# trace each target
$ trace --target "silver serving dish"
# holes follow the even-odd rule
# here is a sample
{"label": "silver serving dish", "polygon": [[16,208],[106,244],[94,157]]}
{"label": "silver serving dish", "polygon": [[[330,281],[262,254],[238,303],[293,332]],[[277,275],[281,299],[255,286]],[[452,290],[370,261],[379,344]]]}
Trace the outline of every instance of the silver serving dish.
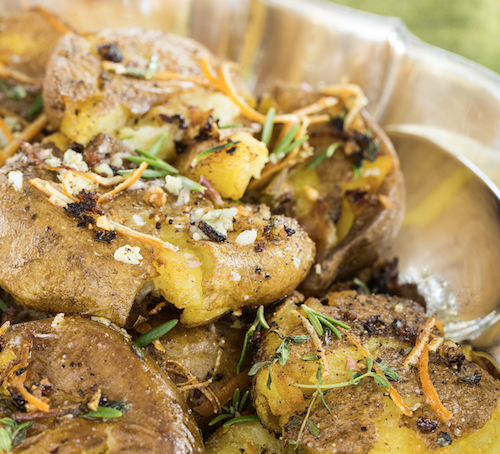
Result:
{"label": "silver serving dish", "polygon": [[364,13],[322,1],[296,0],[44,0],[37,1],[0,0],[0,12],[18,9],[22,3],[39,4],[58,13],[73,26],[82,30],[122,26],[138,26],[161,29],[190,36],[203,43],[218,56],[239,62],[248,85],[257,92],[275,78],[295,84],[305,81],[313,84],[338,82],[343,76],[362,87],[370,101],[367,109],[389,134],[399,152],[407,186],[407,215],[398,240],[388,255],[400,257],[402,279],[416,283],[429,302],[429,311],[436,311],[447,324],[447,335],[458,340],[469,338],[500,360],[500,309],[500,280],[498,276],[500,251],[500,193],[494,184],[500,184],[500,76],[463,58],[423,43],[411,35],[400,20]]}

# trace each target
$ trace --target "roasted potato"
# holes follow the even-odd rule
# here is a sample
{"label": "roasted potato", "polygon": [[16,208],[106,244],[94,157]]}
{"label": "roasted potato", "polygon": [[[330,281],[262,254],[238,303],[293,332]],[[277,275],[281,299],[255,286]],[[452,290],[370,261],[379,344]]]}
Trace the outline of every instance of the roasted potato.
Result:
{"label": "roasted potato", "polygon": [[[167,375],[122,332],[91,320],[61,316],[55,318],[13,325],[4,332],[1,339],[0,367],[2,368],[1,415],[19,422],[34,421],[23,441],[12,449],[14,453],[39,453],[44,452],[73,453],[125,453],[200,453],[204,451],[200,434],[182,398]],[[123,414],[112,419],[93,417],[91,411],[106,411],[105,407],[118,409]]]}
{"label": "roasted potato", "polygon": [[[303,303],[310,309],[348,325],[350,329],[341,330],[339,340],[328,329],[321,338],[303,308],[286,301],[273,316],[271,329],[266,333],[254,362],[262,366],[254,378],[254,401],[260,419],[265,426],[282,434],[285,440],[299,442],[306,453],[380,453],[389,450],[407,453],[450,452],[456,453],[469,452],[470,445],[482,453],[496,453],[500,433],[498,429],[500,389],[496,380],[475,364],[467,361],[459,345],[444,340],[441,333],[426,317],[421,307],[412,301],[385,296],[359,295],[351,291],[329,294],[324,305],[312,297]],[[430,350],[427,367],[417,351],[415,368],[411,359],[415,345],[426,345],[429,339],[433,339],[425,349]],[[288,341],[289,357],[280,363],[278,347]],[[352,379],[368,372],[372,368],[372,373],[356,383]],[[317,389],[323,389],[323,402]],[[367,362],[368,355],[373,362],[373,367]],[[301,339],[294,336],[307,336]]]}
{"label": "roasted potato", "polygon": [[[384,132],[371,120],[366,112],[357,114],[349,126],[345,128],[349,98],[338,95],[339,102],[326,110],[330,116],[330,121],[309,125],[307,148],[296,158],[277,164],[281,169],[259,193],[260,200],[271,206],[273,212],[296,218],[315,242],[317,246],[316,262],[308,278],[301,286],[301,291],[309,296],[322,296],[332,282],[352,277],[355,271],[370,264],[389,248],[398,232],[403,218],[405,197],[403,177],[395,150]],[[321,98],[325,93],[315,91],[304,93],[300,89],[282,86],[271,91],[271,97],[281,111],[287,112],[299,110]],[[335,147],[328,158],[324,155],[331,144]]]}
{"label": "roasted potato", "polygon": [[[134,304],[138,292],[144,286],[151,291],[156,288],[168,302],[183,310],[181,321],[188,325],[200,325],[247,305],[268,304],[291,292],[308,274],[314,256],[314,244],[295,220],[280,216],[271,216],[266,206],[237,205],[214,211],[214,205],[200,193],[177,187],[172,181],[182,184],[181,177],[167,177],[168,185],[164,179],[139,184],[137,189],[122,192],[112,199],[97,204],[91,193],[79,192],[82,201],[72,203],[63,193],[56,172],[37,167],[26,155],[19,154],[14,161],[0,171],[0,189],[3,195],[0,204],[0,241],[3,258],[0,262],[0,285],[20,303],[41,311],[89,314],[106,317],[120,326],[129,325],[137,318],[141,298]],[[88,168],[81,155],[70,150],[64,154],[75,160],[72,165]],[[47,157],[47,148],[42,148],[31,158],[40,163],[42,154],[46,162],[52,162],[57,156]],[[47,184],[59,197],[57,201],[40,191],[47,191]],[[94,185],[87,191],[106,192]],[[29,182],[37,178],[38,190]]]}
{"label": "roasted potato", "polygon": [[206,454],[294,454],[295,448],[291,446],[285,447],[284,442],[279,439],[271,432],[266,429],[258,422],[245,422],[218,429],[206,442]]}

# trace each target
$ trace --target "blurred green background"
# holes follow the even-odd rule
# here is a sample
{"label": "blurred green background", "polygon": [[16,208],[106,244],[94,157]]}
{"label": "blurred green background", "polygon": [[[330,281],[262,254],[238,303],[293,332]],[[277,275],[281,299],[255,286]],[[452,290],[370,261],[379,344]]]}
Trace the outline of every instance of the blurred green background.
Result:
{"label": "blurred green background", "polygon": [[499,43],[500,29],[500,0],[334,0],[335,3],[379,14],[398,17],[404,21],[411,32],[424,41],[466,57],[500,73],[500,47]]}

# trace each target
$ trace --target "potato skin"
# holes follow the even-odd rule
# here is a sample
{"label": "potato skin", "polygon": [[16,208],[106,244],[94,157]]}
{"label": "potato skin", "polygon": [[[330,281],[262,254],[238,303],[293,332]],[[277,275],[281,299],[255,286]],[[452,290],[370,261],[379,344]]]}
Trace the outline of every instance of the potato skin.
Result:
{"label": "potato skin", "polygon": [[130,340],[125,339],[122,334],[99,323],[85,319],[65,317],[61,322],[50,319],[14,325],[2,336],[2,347],[20,354],[23,343],[29,338],[33,339],[26,383],[49,378],[53,391],[50,397],[51,409],[87,401],[99,388],[109,400],[122,400],[132,407],[119,418],[107,421],[77,417],[37,419],[33,428],[29,430],[26,439],[12,452],[35,453],[56,451],[61,454],[78,452],[101,453],[202,453],[204,449],[198,430],[175,386],[146,354],[143,360],[132,350]]}

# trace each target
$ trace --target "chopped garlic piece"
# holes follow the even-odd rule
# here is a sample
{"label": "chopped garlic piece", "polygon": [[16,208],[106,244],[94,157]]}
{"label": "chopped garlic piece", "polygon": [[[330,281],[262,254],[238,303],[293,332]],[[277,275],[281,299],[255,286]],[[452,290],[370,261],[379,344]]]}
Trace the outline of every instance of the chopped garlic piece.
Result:
{"label": "chopped garlic piece", "polygon": [[133,247],[129,245],[125,245],[116,250],[114,255],[114,259],[127,264],[138,265],[140,264],[143,258],[140,252],[140,247]]}
{"label": "chopped garlic piece", "polygon": [[166,189],[171,193],[178,196],[180,192],[183,187],[182,182],[182,177],[177,177],[168,175],[165,177],[166,185]]}
{"label": "chopped garlic piece", "polygon": [[109,164],[105,163],[100,164],[94,168],[94,172],[100,175],[104,174],[106,177],[110,178],[114,176],[114,173]]}
{"label": "chopped garlic piece", "polygon": [[293,263],[296,269],[299,269],[301,262],[301,260],[297,257],[293,257]]}
{"label": "chopped garlic piece", "polygon": [[10,171],[8,175],[8,180],[9,184],[13,186],[16,191],[20,191],[23,187],[23,173],[20,171]]}
{"label": "chopped garlic piece", "polygon": [[68,167],[72,168],[79,171],[87,172],[89,169],[87,163],[83,159],[83,155],[74,151],[75,150],[68,149],[64,154],[63,160],[63,164]]}
{"label": "chopped garlic piece", "polygon": [[236,244],[241,245],[239,246],[249,245],[254,243],[257,237],[257,231],[254,229],[250,229],[252,230],[247,230],[240,233],[235,240]]}

